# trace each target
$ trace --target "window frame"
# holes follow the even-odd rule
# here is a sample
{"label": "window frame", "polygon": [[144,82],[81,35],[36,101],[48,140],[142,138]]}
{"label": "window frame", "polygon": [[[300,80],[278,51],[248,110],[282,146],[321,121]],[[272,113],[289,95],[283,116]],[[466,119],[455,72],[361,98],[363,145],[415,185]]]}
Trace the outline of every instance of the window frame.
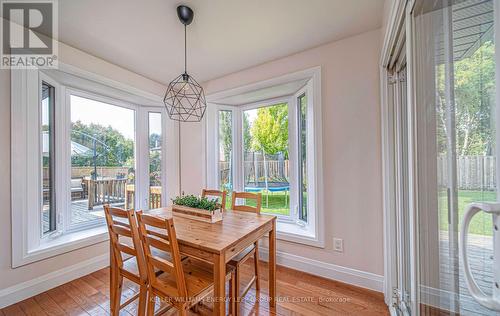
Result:
{"label": "window frame", "polygon": [[[203,131],[206,143],[205,150],[206,157],[205,176],[205,183],[209,188],[218,186],[217,178],[216,155],[218,144],[218,128],[218,110],[228,109],[233,111],[233,144],[234,166],[239,166],[238,170],[233,170],[234,176],[235,190],[242,190],[243,178],[242,157],[243,143],[242,123],[243,111],[250,108],[276,104],[285,101],[289,107],[289,135],[294,135],[296,127],[296,116],[295,111],[290,111],[290,107],[296,108],[297,93],[302,93],[307,90],[308,96],[308,139],[309,148],[307,165],[308,169],[308,193],[311,192],[311,198],[308,194],[308,223],[297,221],[298,209],[294,207],[290,209],[291,216],[277,216],[277,238],[283,240],[324,248],[324,226],[322,148],[321,81],[321,67],[315,67],[279,77],[212,94],[207,96],[207,114],[204,120],[205,125]],[[293,94],[271,98],[256,102],[241,102],[242,105],[228,105],[223,102],[228,98],[243,96],[260,89],[270,89],[274,87],[292,82],[297,80],[304,80],[305,85]],[[289,137],[290,156],[295,155],[298,144],[298,137],[294,137],[293,141]],[[296,205],[296,201],[292,201],[292,188],[297,187],[297,183],[290,188],[290,205]],[[298,168],[294,168],[290,172],[298,173]]]}
{"label": "window frame", "polygon": [[[60,73],[52,76],[52,72],[41,71],[37,69],[25,69],[11,71],[11,176],[12,256],[12,268],[17,267],[77,249],[102,242],[108,239],[107,229],[103,220],[76,227],[69,226],[71,196],[70,187],[71,163],[71,114],[70,94],[125,108],[135,110],[135,142],[136,186],[145,181],[149,184],[149,150],[140,150],[144,146],[148,149],[148,138],[147,121],[149,112],[162,113],[162,150],[167,151],[166,133],[175,131],[174,123],[167,121],[164,106],[148,93],[132,88],[127,91],[126,86],[116,82],[110,83],[108,79],[94,74],[90,75],[83,71],[64,64],[60,64]],[[41,152],[43,144],[40,136],[41,118],[41,87],[43,81],[55,88],[54,150],[56,163],[54,185],[57,224],[56,230],[42,236],[41,217],[42,182],[41,171]],[[135,201],[136,208],[147,209],[147,203],[141,204],[145,192],[136,192]],[[162,181],[162,202],[165,206],[169,198],[166,181],[164,186]],[[162,179],[167,179],[166,174],[172,171],[162,158]],[[177,142],[172,140],[168,145],[175,146]],[[170,183],[175,183],[175,179],[168,179]],[[138,100],[142,100],[146,106],[142,105]],[[166,157],[166,153],[162,152],[162,157]],[[171,163],[178,164],[178,160]]]}
{"label": "window frame", "polygon": [[[303,126],[302,123],[301,110],[301,99],[305,97],[307,102],[307,95],[308,97],[307,89],[300,89],[295,95],[295,110],[297,114],[296,120],[297,132],[297,160],[298,158],[297,167],[297,184],[298,188],[297,201],[297,221],[299,221],[305,225],[307,224],[309,206],[306,200],[306,210],[307,212],[306,219],[302,218],[304,204],[304,200],[303,196],[302,187],[304,179],[303,174],[302,153],[302,143],[303,139],[301,131]],[[306,131],[307,131],[308,117],[306,113]],[[308,142],[307,137],[309,133],[306,132],[306,147]],[[307,156],[307,147],[306,149],[306,166],[308,161]],[[306,173],[307,179],[310,173]],[[309,171],[308,165],[305,170]],[[306,104],[306,112],[308,108]],[[309,178],[308,181],[309,184]]]}
{"label": "window frame", "polygon": [[[57,232],[57,222],[58,218],[57,213],[57,207],[55,190],[56,176],[55,169],[56,171],[56,149],[55,151],[56,143],[55,134],[56,115],[56,87],[52,85],[49,81],[53,82],[49,78],[41,76],[39,80],[41,87],[45,84],[50,86],[49,98],[51,99],[52,106],[49,104],[49,115],[49,165],[50,169],[49,174],[50,179],[49,182],[50,191],[49,196],[49,203],[50,207],[49,214],[49,231],[45,232],[41,228],[40,235],[43,238]],[[43,132],[41,128],[43,124],[43,114],[39,114],[39,129],[41,138],[40,141],[42,151],[43,151]],[[43,165],[41,166],[42,172],[41,185],[42,191],[41,195],[42,209],[43,207]],[[41,88],[39,92],[40,106],[43,99],[43,88]],[[42,215],[40,217],[40,226],[42,219]],[[43,153],[42,153],[41,160],[43,159]],[[43,214],[43,212],[39,213]]]}

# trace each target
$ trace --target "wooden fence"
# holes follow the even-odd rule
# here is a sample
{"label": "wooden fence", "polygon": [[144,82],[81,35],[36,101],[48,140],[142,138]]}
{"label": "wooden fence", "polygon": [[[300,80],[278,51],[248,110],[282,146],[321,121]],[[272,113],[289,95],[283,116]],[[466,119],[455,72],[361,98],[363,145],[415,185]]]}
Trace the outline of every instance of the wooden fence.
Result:
{"label": "wooden fence", "polygon": [[[245,179],[250,178],[252,182],[254,178],[257,178],[257,181],[262,181],[265,176],[265,164],[267,168],[267,175],[268,179],[289,179],[289,160],[267,160],[264,165],[264,161],[244,161],[245,173]],[[219,170],[223,175],[223,177],[227,177],[229,174],[228,172],[224,172],[224,170],[229,170],[230,167],[229,162],[219,161]]]}
{"label": "wooden fence", "polygon": [[[457,179],[458,189],[463,190],[481,190],[492,191],[496,190],[497,181],[496,178],[496,156],[459,156],[457,159]],[[438,179],[438,184],[443,187],[448,186],[448,179],[447,172],[448,164],[447,157],[438,157],[437,165]]]}

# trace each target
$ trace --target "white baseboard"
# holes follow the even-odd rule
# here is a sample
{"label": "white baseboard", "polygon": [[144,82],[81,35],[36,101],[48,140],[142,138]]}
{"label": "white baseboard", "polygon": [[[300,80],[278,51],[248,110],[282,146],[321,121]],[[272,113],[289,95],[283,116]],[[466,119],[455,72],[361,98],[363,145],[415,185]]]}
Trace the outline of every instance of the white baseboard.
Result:
{"label": "white baseboard", "polygon": [[49,273],[28,281],[20,283],[4,289],[0,290],[0,309],[23,300],[78,278],[86,275],[103,268],[109,265],[109,254],[103,254],[103,255],[77,263],[77,264]]}
{"label": "white baseboard", "polygon": [[[384,277],[380,275],[336,265],[315,260],[287,253],[283,252],[277,251],[277,264],[290,268],[337,281],[364,288],[380,292],[383,292],[383,287]],[[268,261],[268,250],[261,248],[260,259],[264,261]]]}

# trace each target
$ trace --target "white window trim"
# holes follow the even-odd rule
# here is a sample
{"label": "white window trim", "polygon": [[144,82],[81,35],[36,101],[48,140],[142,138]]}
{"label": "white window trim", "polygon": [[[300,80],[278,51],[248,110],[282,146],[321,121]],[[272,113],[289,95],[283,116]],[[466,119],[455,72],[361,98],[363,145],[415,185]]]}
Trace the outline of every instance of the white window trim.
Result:
{"label": "white window trim", "polygon": [[[217,187],[217,174],[216,169],[217,153],[218,127],[218,110],[230,109],[237,112],[233,112],[233,135],[237,135],[234,131],[241,128],[242,115],[238,113],[255,104],[254,103],[241,106],[229,106],[221,104],[220,100],[228,97],[241,95],[245,93],[275,86],[299,80],[308,80],[308,87],[310,92],[308,96],[309,109],[312,113],[309,127],[311,131],[308,135],[308,141],[313,144],[314,149],[308,155],[308,176],[314,179],[309,182],[308,192],[314,193],[314,198],[308,200],[309,217],[307,226],[301,227],[291,221],[287,221],[281,216],[277,225],[277,239],[318,247],[324,248],[324,221],[325,215],[323,201],[322,123],[321,78],[321,67],[312,68],[240,87],[219,92],[206,96],[208,105],[204,123],[203,136],[206,144],[205,151],[206,159],[204,183],[209,187]],[[234,165],[236,166],[242,158],[237,148],[242,148],[240,138],[236,136],[233,140],[233,147]],[[278,99],[283,100],[295,107],[296,100],[294,95],[257,102],[261,106],[263,102],[276,104]],[[235,168],[234,180],[235,190],[242,189],[236,185],[243,183],[240,168]]]}
{"label": "white window trim", "polygon": [[[71,231],[63,231],[67,225],[59,222],[55,232],[47,234],[42,238],[40,226],[41,214],[39,205],[41,196],[39,167],[40,155],[39,126],[28,122],[39,121],[40,84],[42,80],[56,88],[55,108],[56,112],[55,127],[56,165],[68,158],[69,150],[68,139],[70,116],[67,100],[70,93],[136,110],[136,181],[148,182],[148,160],[138,153],[145,155],[150,151],[142,151],[140,146],[148,143],[140,140],[148,135],[147,129],[140,130],[140,121],[146,119],[149,111],[162,112],[163,148],[176,148],[177,144],[175,122],[166,119],[166,114],[160,97],[92,73],[64,64],[60,62],[59,71],[79,77],[86,81],[84,86],[94,85],[101,90],[106,87],[113,88],[112,97],[80,90],[73,87],[67,88],[41,71],[35,70],[11,70],[11,180],[12,256],[12,268],[17,267],[108,240],[108,233],[105,225],[87,227],[86,229]],[[71,165],[66,162],[67,168],[56,168],[56,196],[57,212],[61,211],[61,207],[68,207],[68,197],[69,177]],[[178,173],[173,172],[177,168],[178,160],[168,162],[177,166],[167,166],[167,159],[162,160],[162,178],[166,179],[166,173],[171,171],[174,178],[178,177]],[[169,194],[177,191],[174,185],[167,185],[166,180],[162,192],[163,203],[167,204]],[[144,193],[137,192],[135,204],[147,209],[147,203],[139,204]],[[131,95],[144,101],[147,106],[137,105],[137,102],[126,101]],[[169,183],[176,184],[176,179],[170,179]],[[168,142],[166,135],[173,135]],[[116,98],[117,94],[122,96],[121,100]],[[33,152],[33,148],[38,148],[37,152]]]}

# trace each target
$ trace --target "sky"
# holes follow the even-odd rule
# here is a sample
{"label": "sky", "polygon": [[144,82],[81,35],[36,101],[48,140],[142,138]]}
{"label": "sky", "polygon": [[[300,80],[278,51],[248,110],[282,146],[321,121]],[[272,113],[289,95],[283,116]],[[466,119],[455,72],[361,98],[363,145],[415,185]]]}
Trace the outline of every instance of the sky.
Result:
{"label": "sky", "polygon": [[[95,123],[105,126],[110,126],[120,132],[126,139],[134,140],[135,122],[134,124],[135,111],[133,110],[113,105],[93,100],[72,95],[70,100],[71,104],[71,121],[73,122],[80,121],[85,124]],[[154,113],[150,115],[149,132],[152,133],[161,134],[161,119],[159,114]]]}

